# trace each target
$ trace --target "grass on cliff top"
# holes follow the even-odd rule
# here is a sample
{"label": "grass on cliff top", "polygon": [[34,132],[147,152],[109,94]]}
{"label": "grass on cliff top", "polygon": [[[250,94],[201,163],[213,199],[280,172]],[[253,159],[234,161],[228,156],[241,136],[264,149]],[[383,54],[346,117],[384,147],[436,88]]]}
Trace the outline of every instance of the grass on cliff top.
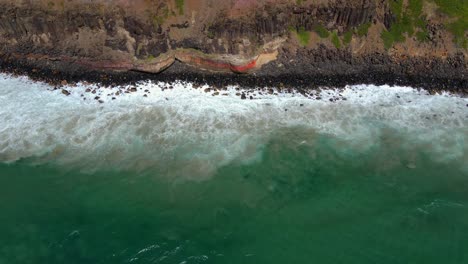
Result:
{"label": "grass on cliff top", "polygon": [[300,27],[298,31],[297,29],[297,33],[296,31],[300,43],[302,46],[306,46],[309,43],[310,39],[310,32],[306,31],[304,27]]}
{"label": "grass on cliff top", "polygon": [[411,37],[415,35],[419,42],[427,41],[428,33],[426,27],[427,23],[422,13],[423,5],[423,0],[408,0],[407,6],[404,6],[404,0],[397,0],[395,1],[390,1],[390,8],[395,17],[395,22],[392,24],[390,30],[381,32],[381,38],[383,39],[385,48],[388,49],[392,47],[395,42],[402,42],[406,40],[406,36]]}
{"label": "grass on cliff top", "polygon": [[467,0],[434,0],[442,12],[446,14],[450,17],[457,18],[457,20],[446,25],[448,30],[454,35],[454,40],[457,44],[466,49],[468,48],[468,42],[465,36],[466,31],[468,31],[468,4]]}
{"label": "grass on cliff top", "polygon": [[351,41],[353,36],[353,32],[350,30],[351,31],[346,31],[348,32],[344,33],[343,38],[343,44],[348,45]]}
{"label": "grass on cliff top", "polygon": [[314,31],[320,36],[318,37],[324,38],[328,38],[330,34],[330,32],[322,25],[317,25],[314,27]]}
{"label": "grass on cliff top", "polygon": [[425,17],[422,13],[424,1],[434,1],[438,6],[441,12],[446,13],[449,17],[457,19],[454,21],[446,24],[447,29],[454,35],[454,42],[458,45],[466,49],[468,46],[468,42],[465,36],[466,32],[468,29],[468,4],[467,0],[408,0],[406,7],[403,0],[397,0],[395,1],[390,1],[390,7],[396,19],[395,23],[391,26],[390,30],[382,32],[381,36],[384,42],[385,48],[388,49],[392,47],[395,42],[401,42],[405,41],[407,35],[409,37],[415,36],[418,41],[423,42],[428,40],[429,34],[426,28],[427,22]]}
{"label": "grass on cliff top", "polygon": [[341,42],[336,31],[335,30],[332,34],[332,36],[331,40],[334,45],[337,49],[341,48]]}
{"label": "grass on cliff top", "polygon": [[357,28],[357,34],[361,37],[366,36],[371,25],[371,22],[366,23],[362,24]]}
{"label": "grass on cliff top", "polygon": [[184,13],[184,0],[175,0],[176,2],[176,6],[179,12],[179,15],[183,15]]}

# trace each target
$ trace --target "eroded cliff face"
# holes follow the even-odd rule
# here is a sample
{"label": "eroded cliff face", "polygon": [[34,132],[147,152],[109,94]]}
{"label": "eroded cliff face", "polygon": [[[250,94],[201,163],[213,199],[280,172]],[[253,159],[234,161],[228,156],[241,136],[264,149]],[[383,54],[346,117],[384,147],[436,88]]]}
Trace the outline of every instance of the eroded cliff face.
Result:
{"label": "eroded cliff face", "polygon": [[[22,59],[48,67],[82,67],[90,69],[122,71],[130,70],[157,73],[167,69],[176,61],[195,66],[194,70],[203,70],[240,73],[279,74],[294,71],[300,74],[357,74],[368,71],[379,71],[394,72],[400,75],[412,75],[421,70],[427,74],[439,74],[441,78],[458,78],[466,81],[467,67],[467,38],[466,17],[448,12],[431,0],[259,0],[92,0],[24,0],[20,1],[0,0],[0,52],[3,60]],[[468,9],[463,0],[460,7]],[[459,25],[453,31],[451,24]]]}

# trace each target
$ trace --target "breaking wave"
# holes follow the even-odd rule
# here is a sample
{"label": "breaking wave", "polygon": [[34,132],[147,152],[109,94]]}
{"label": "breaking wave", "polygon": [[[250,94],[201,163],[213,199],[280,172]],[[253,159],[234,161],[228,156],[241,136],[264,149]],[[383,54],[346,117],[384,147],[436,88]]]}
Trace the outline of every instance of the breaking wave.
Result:
{"label": "breaking wave", "polygon": [[[56,89],[48,84],[32,81],[25,77],[17,77],[1,74],[0,82],[0,162],[13,162],[23,159],[40,164],[53,162],[61,166],[75,168],[85,172],[100,170],[134,170],[138,171],[159,170],[171,177],[182,176],[199,180],[211,176],[219,167],[234,162],[251,162],[261,158],[261,148],[273,137],[280,135],[287,137],[291,144],[303,145],[312,144],[319,134],[331,135],[339,139],[344,154],[349,148],[354,151],[365,152],[395,134],[405,135],[395,143],[410,148],[416,144],[430,149],[434,159],[440,162],[456,159],[467,159],[468,119],[468,99],[446,93],[430,96],[426,91],[405,87],[362,85],[349,86],[344,89],[325,89],[305,94],[294,91],[285,93],[277,89],[248,91],[238,87],[217,91],[208,87],[195,88],[189,83],[155,83],[147,82],[136,85],[133,92],[127,92],[131,87],[99,88],[95,85],[83,84]],[[295,128],[298,135],[282,135],[281,130]],[[239,93],[247,93],[247,100],[240,99]]]}

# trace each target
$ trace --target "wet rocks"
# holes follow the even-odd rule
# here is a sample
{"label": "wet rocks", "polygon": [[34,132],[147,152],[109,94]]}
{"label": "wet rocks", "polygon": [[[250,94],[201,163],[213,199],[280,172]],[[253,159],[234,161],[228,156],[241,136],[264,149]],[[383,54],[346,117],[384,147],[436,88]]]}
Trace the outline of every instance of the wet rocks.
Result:
{"label": "wet rocks", "polygon": [[62,94],[66,95],[67,96],[71,95],[70,94],[70,92],[64,89],[62,89]]}

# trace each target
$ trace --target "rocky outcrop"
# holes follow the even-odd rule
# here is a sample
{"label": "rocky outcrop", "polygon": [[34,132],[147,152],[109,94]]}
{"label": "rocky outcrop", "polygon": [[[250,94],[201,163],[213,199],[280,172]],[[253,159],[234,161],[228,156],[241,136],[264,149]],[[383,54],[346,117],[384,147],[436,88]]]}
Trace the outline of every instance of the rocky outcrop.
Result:
{"label": "rocky outcrop", "polygon": [[[232,0],[226,1],[204,0],[50,0],[26,1],[0,0],[0,64],[5,69],[14,64],[49,70],[74,72],[83,71],[159,73],[176,65],[184,64],[192,67],[184,70],[195,72],[253,73],[257,76],[275,75],[280,76],[290,75],[323,77],[337,75],[396,75],[408,80],[429,76],[442,80],[456,80],[457,85],[467,86],[467,50],[459,38],[457,43],[445,24],[454,20],[439,11],[434,3],[422,0],[421,19],[414,22],[415,28],[393,37],[401,17],[391,6],[400,1],[403,9],[408,8],[406,1],[356,0],[331,0],[309,1],[283,0]],[[393,38],[389,42],[385,34]]]}

